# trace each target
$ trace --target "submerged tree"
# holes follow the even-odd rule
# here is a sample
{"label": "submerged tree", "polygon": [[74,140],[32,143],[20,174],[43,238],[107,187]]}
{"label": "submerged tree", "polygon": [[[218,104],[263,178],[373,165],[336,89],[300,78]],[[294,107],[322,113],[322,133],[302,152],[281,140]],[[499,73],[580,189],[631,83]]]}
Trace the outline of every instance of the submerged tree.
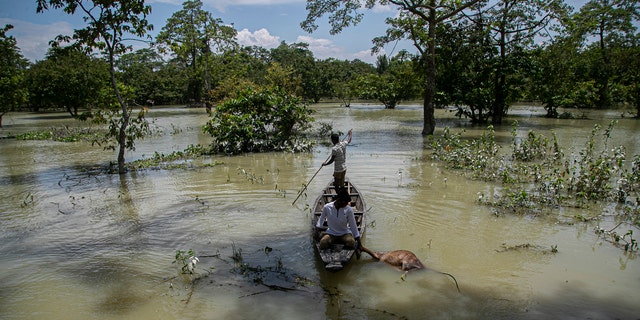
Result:
{"label": "submerged tree", "polygon": [[386,55],[382,55],[378,57],[377,68],[377,73],[372,73],[361,75],[358,80],[358,87],[362,98],[369,99],[374,99],[382,102],[387,109],[394,109],[402,100],[406,100],[414,98],[418,96],[420,91],[418,87],[419,78],[414,71],[414,61],[407,55],[406,51],[401,51],[395,58],[388,59]]}
{"label": "submerged tree", "polygon": [[303,104],[300,98],[290,94],[278,88],[255,89],[248,87],[238,92],[236,97],[228,99],[216,106],[211,119],[203,128],[204,132],[211,134],[214,140],[211,146],[212,152],[221,152],[231,154],[246,152],[260,152],[281,150],[300,151],[309,151],[312,144],[304,138],[303,133],[308,129],[313,118],[311,116],[312,111]]}
{"label": "submerged tree", "polygon": [[440,24],[454,19],[460,15],[462,11],[481,1],[482,0],[440,0],[413,1],[397,0],[369,0],[365,1],[355,0],[336,1],[332,0],[309,0],[306,7],[308,11],[307,18],[301,25],[305,31],[311,32],[318,28],[316,21],[326,14],[330,15],[329,20],[331,27],[330,34],[336,34],[342,31],[346,27],[357,24],[362,20],[364,14],[359,11],[362,7],[370,9],[377,5],[389,5],[395,7],[399,12],[398,16],[386,20],[390,26],[386,35],[376,38],[374,50],[387,43],[394,42],[400,39],[410,39],[419,52],[424,63],[424,114],[423,135],[432,135],[435,130],[436,57],[436,30]]}
{"label": "submerged tree", "polygon": [[49,9],[62,9],[65,13],[73,15],[79,12],[84,15],[84,19],[87,24],[84,28],[75,30],[72,37],[62,35],[57,37],[57,42],[73,42],[75,46],[90,52],[97,49],[103,53],[108,61],[111,78],[111,85],[119,106],[119,110],[112,109],[107,112],[111,114],[108,119],[110,129],[109,136],[116,138],[119,147],[118,156],[118,172],[122,174],[125,170],[125,149],[135,150],[135,140],[143,135],[146,124],[143,113],[139,113],[136,119],[132,119],[132,109],[121,93],[121,89],[117,81],[115,67],[116,57],[130,50],[124,43],[127,39],[123,36],[129,34],[135,37],[147,37],[147,32],[153,29],[146,19],[147,15],[151,12],[151,6],[144,6],[144,0],[101,1],[95,0],[37,0],[37,12],[41,13]]}
{"label": "submerged tree", "polygon": [[592,76],[596,84],[598,99],[597,106],[603,108],[611,106],[610,81],[613,74],[612,57],[612,48],[628,46],[633,44],[638,45],[635,33],[637,29],[636,25],[640,19],[640,3],[636,0],[591,0],[581,7],[579,12],[572,17],[571,24],[569,31],[573,36],[585,42],[592,38],[597,39],[593,44],[599,55],[591,65]]}
{"label": "submerged tree", "polygon": [[[174,13],[169,19],[155,40],[162,48],[167,47],[175,54],[177,58],[189,65],[192,71],[190,76],[189,91],[190,97],[197,105],[203,101],[203,93],[207,96],[212,88],[211,81],[211,58],[213,50],[222,51],[233,48],[237,45],[234,38],[238,32],[231,26],[224,25],[221,19],[212,17],[211,13],[202,9],[202,0],[189,0],[183,3],[183,9]],[[211,108],[210,99],[206,96],[204,100],[208,112]]]}
{"label": "submerged tree", "polygon": [[[519,73],[528,73],[527,66],[526,49],[532,45],[535,37],[551,23],[556,19],[566,14],[567,10],[566,6],[560,0],[533,0],[529,1],[507,0],[500,0],[497,5],[489,8],[486,12],[488,19],[482,19],[490,23],[475,21],[489,28],[495,45],[498,50],[498,55],[495,67],[492,112],[492,124],[501,124],[503,117],[507,112],[509,103],[513,101],[514,84]],[[478,16],[486,14],[479,11]],[[526,72],[518,72],[524,69]]]}
{"label": "submerged tree", "polygon": [[96,106],[96,95],[105,87],[109,87],[109,77],[108,64],[102,59],[93,58],[74,47],[54,47],[49,50],[45,59],[35,63],[26,73],[25,82],[29,92],[29,105],[38,110],[53,108],[58,109],[65,109],[74,118],[81,117],[80,110],[90,110],[84,115],[89,115],[92,108]]}
{"label": "submerged tree", "polygon": [[25,70],[29,62],[22,56],[16,42],[15,38],[6,34],[13,26],[7,25],[0,29],[0,55],[3,59],[0,59],[0,129],[2,126],[2,116],[6,113],[14,110],[18,108],[26,101],[27,93],[22,84]]}

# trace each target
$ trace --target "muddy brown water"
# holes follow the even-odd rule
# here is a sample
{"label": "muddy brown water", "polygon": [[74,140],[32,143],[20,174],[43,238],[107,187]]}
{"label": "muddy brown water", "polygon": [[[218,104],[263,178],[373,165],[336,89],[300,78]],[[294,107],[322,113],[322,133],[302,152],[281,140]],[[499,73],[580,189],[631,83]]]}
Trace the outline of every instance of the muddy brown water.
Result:
{"label": "muddy brown water", "polygon": [[[549,319],[637,319],[640,315],[640,266],[636,254],[628,254],[599,238],[592,230],[598,223],[609,229],[617,223],[611,219],[587,223],[573,222],[574,214],[593,215],[613,209],[597,205],[589,209],[553,209],[549,217],[496,216],[490,208],[477,204],[478,193],[492,194],[497,187],[487,182],[471,181],[429,160],[422,135],[422,109],[416,105],[403,105],[392,111],[373,105],[353,105],[351,109],[325,104],[314,105],[316,119],[344,132],[353,127],[353,142],[348,148],[348,178],[358,185],[369,208],[365,244],[373,250],[407,249],[416,253],[428,267],[455,275],[463,292],[459,294],[450,278],[434,272],[412,272],[402,281],[400,272],[364,256],[337,274],[323,271],[310,244],[309,206],[331,177],[331,168],[322,169],[293,207],[291,203],[330,152],[325,144],[308,154],[272,153],[243,155],[194,161],[189,169],[150,169],[121,176],[104,174],[94,168],[116,159],[114,153],[89,144],[0,139],[0,319]],[[640,153],[640,121],[620,117],[619,111],[587,113],[588,120],[550,120],[539,117],[540,108],[522,107],[514,109],[507,121],[519,120],[521,137],[531,129],[549,136],[553,128],[568,154],[581,149],[596,122],[605,128],[611,119],[618,119],[610,145],[625,145],[628,156]],[[208,116],[200,109],[165,107],[150,110],[154,135],[137,143],[137,151],[127,153],[127,161],[184,149],[191,144],[208,144],[210,138],[200,131]],[[36,129],[80,125],[61,114],[9,114],[4,116],[1,137]],[[446,111],[437,111],[438,135],[444,126],[466,130],[465,136],[480,135],[484,128],[469,126]],[[175,251],[191,249],[200,257],[196,275],[179,275]],[[496,136],[508,148],[511,126],[496,128]],[[529,249],[503,251],[504,246],[527,245]],[[550,247],[557,246],[558,253],[550,254]],[[222,163],[208,168],[201,163]]]}

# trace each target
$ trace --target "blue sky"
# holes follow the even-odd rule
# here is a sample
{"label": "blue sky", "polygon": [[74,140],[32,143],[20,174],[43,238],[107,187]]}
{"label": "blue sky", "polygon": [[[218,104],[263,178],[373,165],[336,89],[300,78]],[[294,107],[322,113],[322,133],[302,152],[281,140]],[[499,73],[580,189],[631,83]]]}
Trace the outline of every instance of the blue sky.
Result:
{"label": "blue sky", "polygon": [[[241,45],[257,45],[268,49],[278,46],[283,40],[288,43],[303,42],[308,43],[316,59],[325,59],[331,57],[339,59],[359,59],[373,63],[375,58],[370,51],[373,37],[384,34],[386,27],[383,20],[396,12],[378,8],[365,12],[365,19],[357,26],[346,29],[338,35],[328,34],[329,26],[326,20],[319,22],[319,29],[311,34],[302,30],[299,25],[306,17],[306,0],[202,0],[204,10],[211,12],[214,17],[222,19],[225,24],[232,24],[238,32],[238,40]],[[0,0],[0,27],[11,23],[14,27],[8,34],[14,36],[23,55],[32,62],[43,59],[49,47],[48,42],[59,34],[71,35],[74,28],[79,28],[84,25],[80,16],[71,16],[59,11],[51,10],[40,14],[36,14],[36,0]],[[152,6],[152,12],[148,19],[154,26],[153,37],[165,26],[166,21],[174,12],[182,9],[183,0],[149,0],[145,3]],[[403,48],[412,52],[416,51],[407,42],[396,46],[390,45],[383,50],[388,54],[393,55]],[[130,43],[138,48],[145,46],[139,43]]]}

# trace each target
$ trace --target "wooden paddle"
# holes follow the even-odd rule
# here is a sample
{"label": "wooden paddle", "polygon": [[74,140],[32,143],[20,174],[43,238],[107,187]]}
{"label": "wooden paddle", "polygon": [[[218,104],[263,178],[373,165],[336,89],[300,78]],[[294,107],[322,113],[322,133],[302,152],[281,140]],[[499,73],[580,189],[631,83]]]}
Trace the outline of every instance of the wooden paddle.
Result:
{"label": "wooden paddle", "polygon": [[306,189],[307,189],[308,186],[315,177],[317,175],[324,165],[322,165],[332,157],[330,155],[322,164],[315,173],[312,177],[307,183],[304,187],[299,193],[295,200],[292,203],[292,207],[295,203]]}

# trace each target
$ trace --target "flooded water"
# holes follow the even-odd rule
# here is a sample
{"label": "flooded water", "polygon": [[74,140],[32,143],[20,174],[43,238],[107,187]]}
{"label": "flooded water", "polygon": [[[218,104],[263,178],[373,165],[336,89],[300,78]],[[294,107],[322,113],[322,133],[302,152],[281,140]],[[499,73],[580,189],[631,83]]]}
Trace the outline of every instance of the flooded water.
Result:
{"label": "flooded water", "polygon": [[[314,106],[316,120],[327,122],[344,132],[353,127],[353,142],[348,148],[348,178],[359,186],[369,209],[364,243],[373,250],[407,249],[413,251],[430,268],[455,275],[462,293],[447,276],[429,271],[409,273],[404,281],[397,270],[364,256],[339,273],[324,272],[310,244],[309,206],[331,177],[332,168],[322,169],[295,204],[291,202],[329,154],[328,145],[321,145],[311,154],[272,153],[214,157],[203,162],[221,164],[208,167],[195,160],[189,168],[166,170],[151,169],[119,176],[105,174],[95,168],[117,158],[114,153],[89,144],[0,139],[0,319],[637,319],[640,315],[640,263],[635,254],[628,254],[597,237],[593,230],[597,222],[577,223],[571,217],[576,214],[600,214],[604,208],[556,210],[548,219],[523,216],[497,216],[476,201],[480,191],[490,195],[496,187],[489,183],[468,180],[430,160],[422,135],[422,107],[409,105],[390,111],[374,105],[355,105],[348,109],[326,104]],[[640,153],[640,121],[620,118],[617,112],[590,113],[589,120],[551,120],[533,116],[528,108],[519,108],[509,120],[518,119],[523,136],[531,129],[549,136],[553,128],[568,153],[581,149],[596,122],[605,128],[611,119],[619,119],[610,145],[625,145],[628,156]],[[127,152],[127,161],[183,150],[191,144],[209,144],[210,138],[199,129],[208,119],[202,109],[175,108],[152,109],[154,136],[138,142],[136,152]],[[4,117],[0,136],[9,136],[38,128],[80,125],[61,114],[9,114]],[[446,125],[472,136],[482,133],[483,128],[472,127],[445,111],[437,111],[438,135]],[[194,250],[200,260],[193,275],[180,275],[181,263],[174,263],[177,250]],[[511,125],[495,129],[498,139],[509,145]],[[617,222],[604,219],[601,226],[612,228]],[[521,250],[503,250],[505,246],[531,246]],[[555,245],[558,253],[548,252]]]}

